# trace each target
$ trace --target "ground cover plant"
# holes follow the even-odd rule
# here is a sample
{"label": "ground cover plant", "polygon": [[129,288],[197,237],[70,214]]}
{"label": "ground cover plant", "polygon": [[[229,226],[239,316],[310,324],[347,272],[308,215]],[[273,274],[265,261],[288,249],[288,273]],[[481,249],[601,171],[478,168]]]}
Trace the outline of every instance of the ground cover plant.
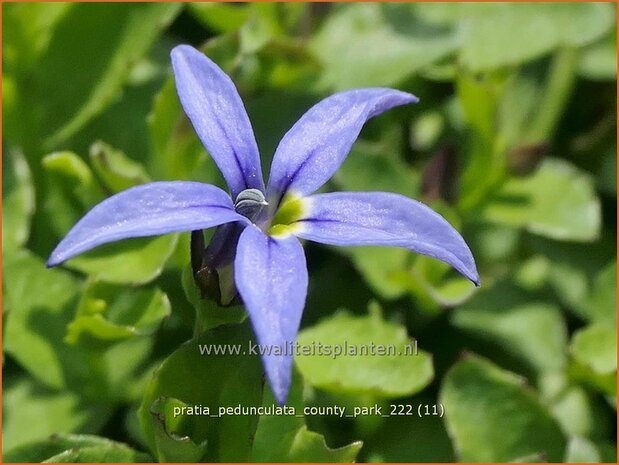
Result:
{"label": "ground cover plant", "polygon": [[[613,4],[397,4],[35,3],[3,5],[3,224],[2,228],[3,322],[3,461],[12,462],[384,461],[395,462],[616,461],[616,10]],[[208,144],[178,86],[179,65],[206,56],[230,77],[245,106],[257,144],[265,182],[282,137],[315,103],[355,88],[390,88],[368,96],[377,100],[345,142],[324,128],[324,147],[353,145],[340,167],[328,161],[291,184],[325,211],[331,206],[319,199],[364,198],[362,192],[387,192],[381,211],[387,211],[393,199],[418,199],[440,214],[476,261],[432,253],[416,244],[382,240],[387,247],[369,247],[371,234],[326,240],[327,228],[300,231],[290,225],[305,218],[304,203],[293,197],[279,215],[261,204],[289,187],[235,183],[234,172],[221,168],[220,148]],[[279,275],[270,278],[278,297],[259,280],[272,255],[246,254],[253,262],[241,280],[231,265],[245,242],[233,231],[179,232],[107,243],[81,254],[49,255],[91,208],[125,191],[175,181],[209,184],[231,194],[230,212],[247,219],[254,251],[261,240],[254,225],[265,210],[275,226],[263,232],[289,240],[279,262],[297,263],[304,253],[307,292],[300,306],[298,286],[287,288]],[[255,346],[295,340],[308,351],[262,359]],[[272,341],[275,302],[304,311]],[[231,236],[237,242],[224,266],[206,269],[203,261]],[[360,203],[345,203],[336,219],[349,212],[362,222],[376,223]],[[300,141],[292,139],[285,159],[305,156]],[[433,235],[436,247],[451,248],[444,229]],[[426,213],[410,204],[411,225]],[[403,234],[400,223],[392,222],[391,233]],[[226,113],[219,104],[211,115]],[[177,49],[174,69],[169,55]]]}

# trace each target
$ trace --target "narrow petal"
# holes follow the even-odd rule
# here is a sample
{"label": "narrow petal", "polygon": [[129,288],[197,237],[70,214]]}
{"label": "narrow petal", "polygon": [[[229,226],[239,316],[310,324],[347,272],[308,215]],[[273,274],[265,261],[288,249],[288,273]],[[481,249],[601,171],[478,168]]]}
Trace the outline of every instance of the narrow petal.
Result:
{"label": "narrow petal", "polygon": [[321,101],[304,114],[283,138],[277,149],[272,163],[268,189],[269,201],[278,201],[289,189],[302,196],[311,194],[323,185],[335,172],[344,160],[367,120],[393,107],[419,101],[414,95],[391,89],[381,88],[367,88],[347,91],[335,94]]}
{"label": "narrow petal", "polygon": [[471,251],[459,233],[440,215],[422,203],[397,194],[380,192],[321,193],[306,199],[308,213],[290,229],[301,238],[332,245],[350,246],[357,245],[379,245],[404,247],[416,252],[436,258],[449,264],[478,286],[479,277]]}
{"label": "narrow petal", "polygon": [[[295,237],[290,235],[284,238],[275,238],[267,236],[256,227],[250,225],[243,232],[239,241],[235,264],[235,279],[237,288],[249,314],[258,342],[264,350],[272,353],[262,354],[266,374],[274,394],[280,405],[285,402],[291,380],[293,358],[290,347],[296,340],[307,291],[308,279],[305,257],[301,244]],[[280,350],[279,354],[272,352]]]}
{"label": "narrow petal", "polygon": [[178,94],[185,112],[191,121],[200,139],[211,155],[222,173],[230,188],[234,199],[243,189],[252,188],[264,190],[259,154],[252,128],[243,103],[231,79],[213,62],[199,51],[187,45],[179,45],[172,50],[171,56]]}
{"label": "narrow petal", "polygon": [[89,211],[69,232],[52,253],[48,261],[48,266],[54,266],[74,256],[100,245],[126,238],[151,236],[175,232],[203,229],[230,222],[238,221],[248,223],[247,219],[235,212],[231,199],[223,190],[211,185],[194,182],[154,182],[131,188],[108,198]]}

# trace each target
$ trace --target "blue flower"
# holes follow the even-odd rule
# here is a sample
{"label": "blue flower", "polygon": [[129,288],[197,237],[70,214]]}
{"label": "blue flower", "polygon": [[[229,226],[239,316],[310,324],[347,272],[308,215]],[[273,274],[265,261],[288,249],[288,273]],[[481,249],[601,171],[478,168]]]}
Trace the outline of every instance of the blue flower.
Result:
{"label": "blue flower", "polygon": [[[195,182],[154,182],[131,188],[115,195],[98,204],[74,226],[51,254],[47,266],[53,266],[102,244],[127,238],[150,236],[183,231],[195,231],[220,225],[205,255],[227,256],[234,269],[234,283],[247,310],[259,345],[282,348],[295,341],[306,299],[308,275],[301,239],[342,246],[379,245],[402,247],[445,261],[477,285],[479,278],[472,254],[460,234],[441,216],[420,202],[393,193],[365,192],[312,194],[329,180],[344,160],[367,120],[393,107],[419,101],[414,95],[387,88],[364,88],[341,92],[322,100],[301,117],[282,139],[273,158],[269,182],[265,188],[258,151],[250,121],[233,82],[216,64],[191,46],[181,45],[172,50],[171,56],[178,94],[183,107],[198,135],[221,171],[230,189],[231,195],[212,185]],[[292,355],[263,354],[264,370],[279,403],[285,403],[291,379]]]}

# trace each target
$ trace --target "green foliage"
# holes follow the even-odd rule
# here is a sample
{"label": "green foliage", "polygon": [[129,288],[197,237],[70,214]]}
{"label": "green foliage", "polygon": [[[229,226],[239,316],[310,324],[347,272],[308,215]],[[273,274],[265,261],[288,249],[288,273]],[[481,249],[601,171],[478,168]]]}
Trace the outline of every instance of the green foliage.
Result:
{"label": "green foliage", "polygon": [[35,200],[31,174],[27,163],[20,152],[14,151],[8,156],[3,159],[3,207],[2,214],[3,233],[2,238],[2,246],[3,254],[24,246],[28,239],[30,231],[30,221],[35,208]]}
{"label": "green foliage", "polygon": [[[340,9],[329,18],[314,39],[311,47],[325,65],[325,72],[322,78],[324,84],[340,89],[355,87],[398,84],[412,73],[417,72],[447,56],[455,50],[457,42],[456,31],[438,26],[429,25],[419,18],[409,5],[364,3]],[[356,71],[363,66],[363,74]]]}
{"label": "green foliage", "polygon": [[62,463],[66,462],[79,463],[96,462],[103,463],[134,462],[141,463],[150,462],[151,458],[147,454],[139,453],[125,445],[99,437],[90,435],[56,434],[47,439],[29,444],[6,453],[3,458],[5,462],[39,462]]}
{"label": "green foliage", "polygon": [[[247,459],[252,438],[258,419],[256,415],[237,416],[231,415],[212,418],[208,415],[185,416],[183,425],[178,422],[170,423],[170,408],[154,405],[174,398],[175,405],[200,406],[210,408],[213,415],[218,415],[220,407],[251,406],[261,405],[263,385],[261,365],[257,355],[201,355],[201,346],[218,347],[226,345],[241,344],[245,351],[250,332],[248,325],[225,326],[208,331],[198,338],[187,342],[168,358],[156,372],[146,388],[139,412],[139,418],[147,440],[159,460],[181,462],[187,452],[186,447],[179,447],[178,451],[182,456],[169,456],[177,453],[177,448],[169,444],[169,436],[178,441],[183,441],[183,437],[188,436],[196,446],[206,442],[206,456],[201,457],[213,461],[242,461]],[[190,448],[191,453],[196,453],[194,448]]]}
{"label": "green foliage", "polygon": [[446,376],[442,388],[440,400],[444,404],[447,427],[462,460],[474,462],[491,462],[522,461],[531,461],[531,456],[545,461],[562,461],[565,447],[565,440],[558,425],[533,391],[523,384],[523,380],[514,374],[501,369],[480,358],[470,356],[453,367]]}
{"label": "green foliage", "polygon": [[[228,4],[206,3],[3,3],[3,183],[2,235],[3,315],[3,462],[243,462],[291,462],[616,461],[616,105],[616,6],[609,3],[369,3],[347,4],[259,3]],[[191,274],[188,233],[128,240],[103,246],[50,270],[44,264],[54,246],[91,207],[116,192],[154,180],[192,180],[227,186],[179,105],[168,56],[176,43],[196,44],[232,77],[249,112],[266,173],[280,138],[305,110],[330,93],[359,86],[392,86],[419,96],[420,104],[394,110],[368,123],[344,164],[324,190],[395,192],[427,203],[461,231],[474,255],[482,279],[479,290],[442,262],[398,248],[305,246],[311,282],[298,344],[392,345],[402,351],[412,335],[422,349],[415,355],[373,356],[298,356],[288,403],[296,414],[219,414],[219,407],[276,407],[257,355],[201,354],[200,348],[236,345],[246,351],[254,335],[242,304],[223,308],[203,298]],[[347,417],[307,414],[305,407],[380,405],[388,415],[391,405],[409,405],[415,414]],[[425,405],[442,407],[444,415],[417,416],[416,407]]]}
{"label": "green foliage", "polygon": [[[326,321],[300,333],[298,339],[300,345],[310,347],[317,342],[324,345],[324,350],[329,352],[297,356],[296,361],[298,368],[308,382],[314,386],[339,392],[361,393],[387,397],[399,397],[412,394],[423,388],[432,380],[433,372],[431,357],[423,351],[417,351],[416,342],[408,337],[404,328],[384,321],[381,316],[379,307],[371,306],[369,315],[365,317],[354,317],[344,312],[337,313]],[[360,353],[350,353],[351,349]]]}
{"label": "green foliage", "polygon": [[497,345],[504,352],[516,357],[530,367],[541,372],[559,370],[565,367],[567,339],[565,323],[558,308],[550,304],[528,299],[526,294],[521,289],[503,284],[498,284],[488,291],[482,292],[452,313],[451,320],[455,326],[478,337],[483,340]]}
{"label": "green foliage", "polygon": [[617,335],[614,327],[599,325],[591,325],[578,331],[573,338],[571,349],[575,359],[591,368],[594,372],[602,374],[616,372],[617,368],[617,354],[615,348],[617,344]]}
{"label": "green foliage", "polygon": [[[21,67],[19,61],[13,68],[26,87],[19,94],[19,114],[25,116],[34,128],[38,136],[44,138],[47,147],[54,147],[64,141],[105,108],[119,92],[133,66],[150,46],[160,30],[171,21],[178,10],[178,5],[133,5],[129,7],[108,4],[91,6],[77,5],[54,12],[59,18],[53,22],[53,32],[44,44],[27,41],[10,41],[5,45],[10,53],[17,57],[23,52],[37,56],[44,47],[45,51],[36,62],[36,66]],[[8,21],[26,19],[28,6],[18,6],[7,11]],[[67,75],[66,63],[70,63],[81,72]],[[34,13],[44,21],[45,9],[33,7]],[[93,56],[93,50],[97,50],[97,57]],[[115,24],[113,29],[107,24]]]}
{"label": "green foliage", "polygon": [[70,321],[72,311],[71,304],[75,302],[79,291],[78,282],[74,277],[62,270],[46,270],[41,260],[26,251],[22,251],[14,255],[5,256],[3,262],[3,272],[7,278],[3,302],[8,314],[6,318],[4,349],[14,357],[40,381],[52,387],[61,387],[66,385],[67,375],[63,370],[78,366],[83,360],[83,355],[62,344],[66,324]]}
{"label": "green foliage", "polygon": [[105,405],[90,402],[86,405],[77,393],[68,391],[60,392],[42,388],[30,379],[21,379],[9,385],[5,383],[3,392],[5,400],[3,428],[3,462],[22,462],[41,461],[65,450],[64,447],[51,449],[44,447],[47,452],[43,453],[36,452],[40,449],[35,444],[39,442],[47,442],[48,437],[59,433],[75,431],[92,432],[99,430],[109,418],[110,413]]}
{"label": "green foliage", "polygon": [[113,193],[119,192],[133,186],[145,183],[150,181],[149,177],[142,166],[129,158],[121,151],[115,149],[107,144],[99,141],[94,143],[91,147],[90,156],[94,168],[97,174],[102,180],[104,185]]}
{"label": "green foliage", "polygon": [[148,336],[153,334],[161,325],[163,319],[169,317],[170,311],[170,305],[166,295],[158,289],[129,289],[91,280],[84,291],[78,304],[75,319],[68,325],[65,342],[72,345],[85,345],[103,343],[113,343],[137,336]]}
{"label": "green foliage", "polygon": [[533,233],[559,240],[586,241],[595,240],[600,231],[600,206],[589,178],[576,170],[569,164],[561,160],[547,159],[534,174],[525,178],[514,178],[505,183],[497,193],[494,199],[485,206],[482,217],[488,221],[511,226],[522,227]]}
{"label": "green foliage", "polygon": [[[360,441],[336,448],[330,448],[321,434],[309,430],[304,420],[291,415],[284,416],[262,416],[258,422],[250,458],[255,462],[287,462],[316,463],[320,462],[347,463],[354,462],[362,446]],[[302,383],[299,377],[295,376],[287,404],[299,412],[303,409]],[[276,401],[270,392],[265,391],[264,402],[265,406],[273,405]]]}

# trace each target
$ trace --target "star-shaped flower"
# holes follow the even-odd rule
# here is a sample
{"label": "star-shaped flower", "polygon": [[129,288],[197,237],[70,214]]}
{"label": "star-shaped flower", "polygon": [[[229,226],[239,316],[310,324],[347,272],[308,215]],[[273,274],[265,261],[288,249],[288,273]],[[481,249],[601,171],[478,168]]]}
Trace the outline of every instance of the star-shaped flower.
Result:
{"label": "star-shaped flower", "polygon": [[[94,207],[74,226],[51,254],[47,266],[53,266],[102,244],[127,238],[200,230],[221,225],[206,252],[233,261],[234,283],[247,310],[259,345],[283,348],[296,340],[307,293],[308,273],[301,239],[342,246],[379,245],[402,247],[445,261],[477,285],[479,278],[472,254],[460,234],[441,216],[422,203],[394,193],[362,192],[312,194],[329,180],[344,160],[367,120],[393,107],[418,102],[414,95],[387,88],[365,88],[340,92],[322,100],[301,117],[282,139],[274,155],[268,184],[265,189],[257,146],[247,113],[232,81],[216,64],[191,46],[179,45],[171,54],[178,95],[185,111],[198,135],[221,171],[231,191],[231,195],[212,185],[195,182],[154,182],[134,187],[110,197]],[[285,403],[291,379],[292,355],[262,354],[267,377],[278,402]]]}

